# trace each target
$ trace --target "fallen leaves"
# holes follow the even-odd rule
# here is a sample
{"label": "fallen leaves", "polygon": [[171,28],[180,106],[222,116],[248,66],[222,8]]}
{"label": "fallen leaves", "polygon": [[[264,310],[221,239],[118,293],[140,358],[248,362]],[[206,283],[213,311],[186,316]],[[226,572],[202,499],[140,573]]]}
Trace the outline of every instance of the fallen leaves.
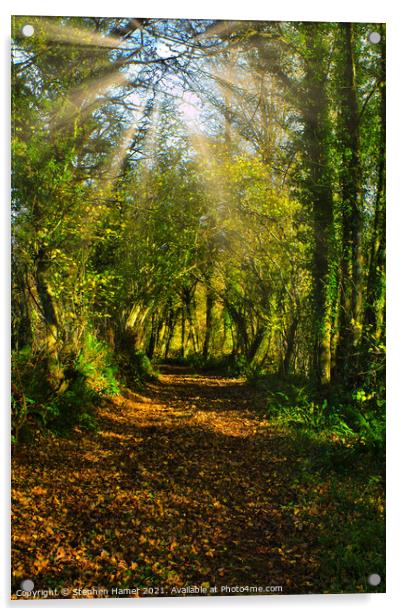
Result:
{"label": "fallen leaves", "polygon": [[[50,436],[35,445],[24,445],[18,458],[13,464],[13,578],[16,586],[24,577],[35,576],[35,585],[55,585],[82,588],[95,586],[108,587],[118,584],[129,587],[139,586],[200,585],[207,589],[216,584],[283,584],[285,592],[317,591],[316,572],[321,556],[317,543],[318,521],[326,524],[325,509],[330,510],[328,480],[309,485],[298,479],[299,460],[286,434],[264,422],[264,431],[259,430],[261,419],[249,408],[254,394],[241,380],[181,375],[165,375],[160,384],[151,384],[148,396],[118,397],[116,409],[112,404],[99,409],[100,431],[96,434],[75,433],[68,440]],[[375,501],[375,509],[381,512],[381,503]]]}

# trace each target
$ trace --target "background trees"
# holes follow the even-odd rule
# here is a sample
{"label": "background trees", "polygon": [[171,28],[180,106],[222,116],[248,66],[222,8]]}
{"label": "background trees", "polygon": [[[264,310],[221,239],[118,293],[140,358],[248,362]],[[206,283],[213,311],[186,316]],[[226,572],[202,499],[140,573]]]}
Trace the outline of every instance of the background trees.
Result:
{"label": "background trees", "polygon": [[[34,18],[35,36],[25,39],[20,31],[27,18],[14,19],[13,84],[13,345],[16,408],[28,397],[40,415],[47,416],[74,387],[96,387],[97,378],[114,386],[112,364],[138,378],[144,367],[144,356],[220,363],[249,373],[304,376],[320,400],[362,395],[381,400],[384,375],[385,199],[385,32],[383,25],[90,18]],[[96,344],[102,344],[102,363],[85,373],[85,363]],[[369,31],[378,29],[382,38],[378,46],[368,42]],[[40,382],[42,395],[34,394]]]}

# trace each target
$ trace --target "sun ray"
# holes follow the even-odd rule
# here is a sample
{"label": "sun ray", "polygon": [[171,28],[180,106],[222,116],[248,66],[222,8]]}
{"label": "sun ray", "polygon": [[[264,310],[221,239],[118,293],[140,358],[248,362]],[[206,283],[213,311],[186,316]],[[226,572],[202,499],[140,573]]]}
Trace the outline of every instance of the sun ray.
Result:
{"label": "sun ray", "polygon": [[223,21],[219,21],[215,24],[206,29],[205,31],[193,37],[193,41],[201,41],[209,38],[214,36],[218,36],[224,34],[224,33],[229,34],[234,31],[242,28],[242,22],[232,20],[232,21],[225,20]]}
{"label": "sun ray", "polygon": [[216,173],[217,167],[221,162],[220,157],[214,149],[209,138],[199,131],[190,131],[188,133],[190,142],[196,154],[196,161],[203,175],[204,189],[210,199],[208,200],[212,211],[214,204],[219,205],[224,201],[226,192],[226,183],[222,175]]}
{"label": "sun ray", "polygon": [[[110,191],[114,182],[118,177],[120,173],[126,157],[127,151],[131,144],[138,129],[140,119],[137,120],[133,117],[126,129],[121,136],[119,145],[113,151],[112,155],[106,161],[100,174],[102,185],[102,192],[107,193]],[[144,110],[144,106],[139,110],[141,115]]]}
{"label": "sun ray", "polygon": [[[149,126],[144,139],[142,148],[143,150],[143,161],[152,160],[155,153],[156,137],[157,134],[158,120],[160,112],[160,103],[157,99],[154,104],[150,115],[148,121]],[[142,179],[145,185],[151,172],[151,168],[149,164],[142,164]]]}
{"label": "sun ray", "polygon": [[98,225],[104,220],[110,205],[110,200],[112,196],[115,183],[119,176],[127,156],[127,152],[133,140],[140,120],[136,120],[133,116],[124,132],[122,133],[119,144],[113,148],[111,153],[102,164],[99,170],[91,202],[84,205],[86,223],[85,224],[85,239],[90,241],[96,236]]}
{"label": "sun ray", "polygon": [[113,72],[101,78],[96,78],[90,81],[87,81],[77,88],[70,91],[68,96],[56,100],[51,111],[52,120],[51,125],[54,130],[64,126],[69,122],[79,115],[83,120],[93,109],[93,105],[98,98],[113,88],[117,88],[129,80],[128,74],[120,72],[116,68]]}
{"label": "sun ray", "polygon": [[32,17],[30,20],[34,28],[34,32],[51,42],[56,42],[74,45],[83,46],[103,47],[113,49],[120,47],[125,42],[123,38],[98,33],[83,27],[72,26],[65,24],[55,23],[54,19],[39,17]]}

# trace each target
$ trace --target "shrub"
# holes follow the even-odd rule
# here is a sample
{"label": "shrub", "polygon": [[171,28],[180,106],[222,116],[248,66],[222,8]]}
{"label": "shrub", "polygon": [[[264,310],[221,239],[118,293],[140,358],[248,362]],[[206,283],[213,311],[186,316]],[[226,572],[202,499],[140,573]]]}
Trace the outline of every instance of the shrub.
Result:
{"label": "shrub", "polygon": [[95,430],[97,425],[95,414],[96,405],[103,396],[118,394],[117,366],[113,362],[113,357],[105,343],[89,333],[85,338],[80,352],[75,357],[73,353],[65,354],[61,361],[65,380],[63,388],[58,392],[53,391],[49,385],[47,377],[47,365],[43,355],[33,353],[29,346],[14,352],[12,356],[12,433],[14,444],[21,440],[29,440],[31,433],[37,430],[50,430],[63,435],[77,425],[84,429]]}
{"label": "shrub", "polygon": [[117,377],[118,368],[115,364],[112,354],[107,346],[104,342],[97,339],[92,334],[88,334],[85,339],[83,346],[74,363],[73,368],[77,374],[83,376],[90,387],[96,392],[101,395],[114,395],[119,393],[119,389]]}

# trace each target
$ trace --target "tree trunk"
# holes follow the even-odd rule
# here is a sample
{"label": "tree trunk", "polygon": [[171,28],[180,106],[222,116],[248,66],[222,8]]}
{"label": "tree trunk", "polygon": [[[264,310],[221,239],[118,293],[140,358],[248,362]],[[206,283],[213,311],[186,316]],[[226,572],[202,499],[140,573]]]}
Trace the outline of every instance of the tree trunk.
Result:
{"label": "tree trunk", "polygon": [[206,309],[205,324],[206,328],[203,349],[203,359],[206,360],[208,359],[210,350],[210,343],[212,330],[212,326],[213,316],[212,314],[214,302],[214,293],[209,284],[206,288]]}
{"label": "tree trunk", "polygon": [[172,340],[178,316],[178,310],[174,311],[171,307],[169,309],[167,323],[167,332],[165,346],[164,357],[166,361],[169,355],[171,340]]}
{"label": "tree trunk", "polygon": [[155,351],[156,340],[157,336],[157,332],[158,328],[154,312],[151,318],[151,328],[150,335],[147,348],[147,356],[151,359],[152,359]]}
{"label": "tree trunk", "polygon": [[152,307],[152,305],[145,307],[140,304],[136,304],[132,308],[128,317],[126,320],[122,337],[122,345],[125,351],[129,352],[130,354],[139,351],[143,345],[145,332],[144,328],[145,322]]}
{"label": "tree trunk", "polygon": [[186,357],[185,356],[185,327],[186,321],[185,306],[183,305],[181,309],[181,349],[180,353],[182,358]]}
{"label": "tree trunk", "polygon": [[267,349],[269,345],[270,337],[270,328],[265,325],[258,330],[250,350],[249,355],[250,364],[251,368],[256,368],[262,365],[267,353]]}
{"label": "tree trunk", "polygon": [[313,276],[313,305],[315,329],[315,339],[313,361],[313,368],[317,382],[321,390],[325,395],[331,380],[331,322],[330,311],[332,299],[329,292],[329,280],[333,246],[333,199],[327,150],[329,133],[328,106],[326,91],[326,48],[322,40],[323,34],[318,23],[306,24],[307,59],[304,82],[305,102],[303,109],[305,149],[305,164],[308,171],[305,187],[307,203],[311,205],[314,239],[312,270]]}
{"label": "tree trunk", "polygon": [[47,373],[48,383],[52,390],[59,393],[65,388],[65,381],[63,368],[59,358],[59,348],[61,340],[59,318],[57,309],[49,278],[49,261],[44,250],[40,249],[36,263],[36,283],[38,295],[40,301],[45,327],[45,333],[44,348],[47,366]]}
{"label": "tree trunk", "polygon": [[362,189],[362,176],[360,160],[360,124],[355,77],[355,67],[352,24],[346,23],[341,25],[343,52],[341,56],[342,70],[339,80],[340,88],[340,127],[339,134],[343,156],[341,177],[342,193],[341,219],[342,223],[342,246],[341,250],[339,324],[336,369],[337,375],[346,385],[355,366],[354,351],[357,347],[361,331],[362,290],[361,211]]}
{"label": "tree trunk", "polygon": [[290,370],[290,361],[292,357],[294,349],[294,345],[298,321],[297,315],[292,320],[291,324],[287,333],[286,340],[286,350],[283,362],[283,371],[284,375],[288,375]]}
{"label": "tree trunk", "polygon": [[386,113],[386,89],[385,85],[386,73],[386,53],[384,28],[381,26],[381,53],[380,86],[381,97],[380,104],[380,117],[381,121],[378,150],[378,167],[375,211],[369,261],[369,268],[365,306],[365,331],[373,333],[381,331],[383,321],[381,301],[383,300],[385,291],[385,248],[386,226],[385,197],[385,177]]}

